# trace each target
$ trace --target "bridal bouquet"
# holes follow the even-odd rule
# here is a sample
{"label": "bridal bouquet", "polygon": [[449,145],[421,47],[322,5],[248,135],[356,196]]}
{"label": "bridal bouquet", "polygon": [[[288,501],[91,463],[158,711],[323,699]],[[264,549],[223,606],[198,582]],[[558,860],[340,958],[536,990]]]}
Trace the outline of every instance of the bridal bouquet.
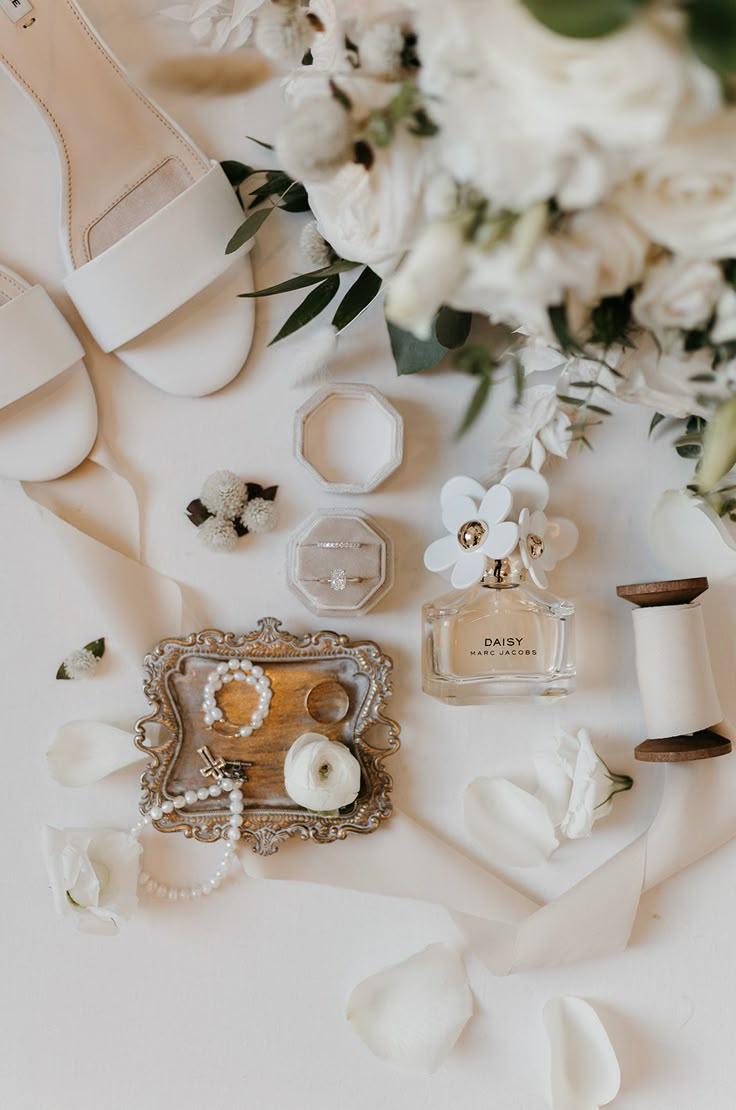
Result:
{"label": "bridal bouquet", "polygon": [[[549,451],[562,456],[575,439],[589,445],[590,430],[609,414],[614,397],[651,408],[651,427],[675,428],[678,452],[698,458],[693,487],[724,515],[736,511],[736,499],[723,479],[736,461],[736,107],[729,107],[729,73],[736,68],[736,6],[726,0],[314,0],[267,0],[239,5],[260,51],[289,70],[283,86],[290,111],[275,140],[276,171],[230,165],[240,186],[255,172],[267,173],[249,201],[313,213],[301,236],[309,272],[254,295],[307,287],[307,297],[279,332],[279,339],[316,318],[337,295],[346,272],[361,270],[332,317],[333,333],[349,323],[381,293],[397,367],[403,374],[434,366],[452,350],[455,364],[478,379],[466,423],[478,414],[495,380],[513,372],[532,465],[540,466]],[[273,208],[250,213],[238,241],[251,236]],[[494,325],[469,339],[472,322],[480,316]],[[223,2],[200,5],[221,15],[233,5]],[[529,389],[526,376],[541,371],[548,377]]]}

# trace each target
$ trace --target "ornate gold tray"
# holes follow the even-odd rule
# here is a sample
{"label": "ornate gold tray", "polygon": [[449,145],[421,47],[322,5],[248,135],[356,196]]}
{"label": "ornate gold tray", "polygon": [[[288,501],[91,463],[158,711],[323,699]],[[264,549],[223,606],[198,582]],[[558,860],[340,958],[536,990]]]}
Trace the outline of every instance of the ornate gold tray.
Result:
{"label": "ornate gold tray", "polygon": [[[199,799],[171,812],[160,812],[187,791],[201,791],[216,779],[206,775],[209,755],[224,761],[227,774],[244,777],[242,839],[261,855],[272,854],[284,840],[293,835],[323,843],[344,839],[349,832],[369,833],[391,814],[391,777],[382,764],[400,745],[398,724],[383,713],[391,688],[392,660],[373,642],[354,642],[329,630],[298,637],[282,631],[280,621],[268,618],[259,621],[258,629],[243,636],[211,630],[160,642],[144,661],[144,691],[152,710],[136,723],[135,744],[150,757],[142,779],[141,813],[149,815],[153,826],[163,832],[179,832],[202,841],[215,841],[227,834],[230,818],[227,795]],[[333,816],[312,813],[293,802],[284,789],[284,759],[293,741],[305,732],[317,732],[346,744],[361,764],[361,788],[356,800]],[[206,678],[217,665],[245,659],[263,667],[272,684],[273,701],[262,726],[247,737],[224,735],[205,725],[202,703]],[[220,702],[232,723],[248,722],[253,709],[253,686],[233,681],[221,690]]]}

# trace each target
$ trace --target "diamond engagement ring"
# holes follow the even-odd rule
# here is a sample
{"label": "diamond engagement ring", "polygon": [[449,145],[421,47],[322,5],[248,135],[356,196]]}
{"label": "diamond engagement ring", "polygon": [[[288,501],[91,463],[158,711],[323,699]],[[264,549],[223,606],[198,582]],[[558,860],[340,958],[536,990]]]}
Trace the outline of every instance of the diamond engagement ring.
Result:
{"label": "diamond engagement ring", "polygon": [[340,592],[345,590],[348,584],[358,583],[364,581],[363,577],[348,576],[345,570],[341,568],[336,568],[326,577],[311,580],[313,581],[328,585],[333,591]]}

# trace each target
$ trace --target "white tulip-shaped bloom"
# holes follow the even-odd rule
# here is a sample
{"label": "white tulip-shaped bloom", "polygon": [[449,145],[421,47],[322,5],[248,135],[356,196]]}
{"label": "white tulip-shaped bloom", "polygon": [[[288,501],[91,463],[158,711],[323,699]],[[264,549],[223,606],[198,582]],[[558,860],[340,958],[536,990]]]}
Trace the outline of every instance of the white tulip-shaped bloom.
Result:
{"label": "white tulip-shaped bloom", "polygon": [[47,826],[43,832],[43,846],[50,883],[57,913],[74,919],[80,931],[115,936],[121,924],[131,917],[137,906],[137,892],[141,847],[137,839],[129,833],[110,829],[73,828],[60,830]]}
{"label": "white tulip-shaped bloom", "polygon": [[510,555],[518,543],[519,533],[518,524],[507,519],[514,500],[512,490],[505,484],[492,486],[487,492],[479,482],[464,476],[457,476],[446,483],[441,492],[442,521],[449,534],[434,542],[426,549],[424,557],[425,566],[431,571],[442,572],[452,569],[451,581],[454,587],[460,589],[466,588],[480,581],[486,570],[488,560],[500,560]]}
{"label": "white tulip-shaped bloom", "polygon": [[305,733],[296,740],[287,753],[284,766],[284,779],[286,792],[296,803],[313,812],[322,813],[335,811],[353,802],[360,791],[361,768],[358,761],[345,745],[317,733]]}

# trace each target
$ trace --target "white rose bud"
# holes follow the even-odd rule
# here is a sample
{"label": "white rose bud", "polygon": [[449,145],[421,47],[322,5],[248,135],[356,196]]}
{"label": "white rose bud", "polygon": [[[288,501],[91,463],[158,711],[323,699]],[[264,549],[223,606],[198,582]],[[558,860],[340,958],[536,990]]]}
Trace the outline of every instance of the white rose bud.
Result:
{"label": "white rose bud", "polygon": [[655,331],[662,328],[674,328],[687,330],[705,325],[714,311],[723,288],[723,277],[720,267],[712,262],[673,258],[656,263],[648,272],[643,284],[633,303],[633,314],[639,323]]}
{"label": "white rose bud", "polygon": [[296,740],[287,753],[284,766],[284,779],[286,792],[297,804],[313,812],[329,812],[337,810],[353,802],[359,793],[361,773],[360,764],[345,745],[316,733],[305,733]]}
{"label": "white rose bud", "polygon": [[117,934],[121,924],[129,919],[137,906],[137,889],[141,849],[139,842],[127,832],[108,829],[57,829],[47,826],[43,833],[43,845],[49,879],[57,913],[73,919],[80,931],[111,935]]}
{"label": "white rose bud", "polygon": [[306,182],[326,180],[352,159],[355,136],[355,123],[346,108],[334,97],[314,97],[306,100],[296,108],[279,130],[275,145],[277,160],[287,173],[296,180]]}

